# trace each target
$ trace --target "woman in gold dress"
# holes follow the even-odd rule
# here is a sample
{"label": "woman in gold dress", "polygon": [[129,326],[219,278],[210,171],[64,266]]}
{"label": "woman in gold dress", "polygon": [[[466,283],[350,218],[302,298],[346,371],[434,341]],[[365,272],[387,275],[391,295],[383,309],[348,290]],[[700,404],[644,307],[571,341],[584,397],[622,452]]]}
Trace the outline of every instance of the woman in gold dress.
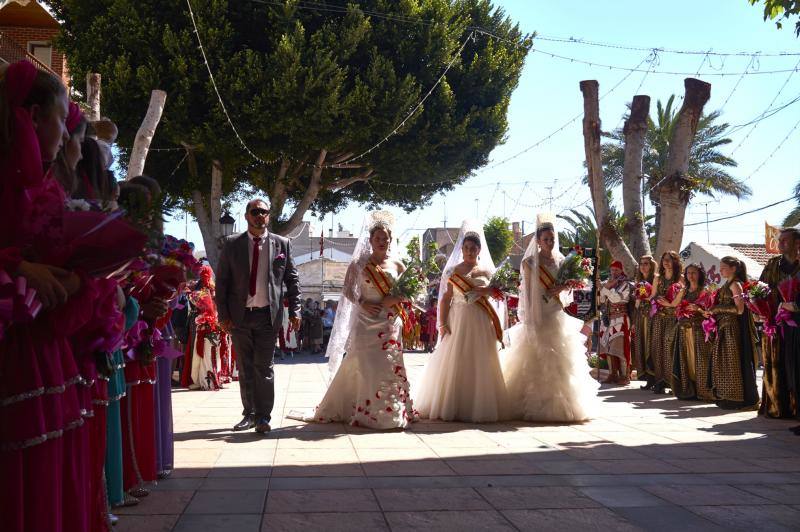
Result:
{"label": "woman in gold dress", "polygon": [[711,388],[712,383],[709,371],[711,356],[714,345],[710,342],[706,342],[702,324],[705,317],[695,302],[706,293],[706,274],[702,267],[693,263],[685,267],[684,278],[685,293],[682,299],[689,302],[689,310],[693,312],[692,317],[678,320],[673,361],[673,374],[672,379],[674,395],[680,399],[696,399],[713,401],[714,397]]}
{"label": "woman in gold dress", "polygon": [[[654,368],[652,359],[650,355],[650,342],[651,322],[650,315],[651,303],[649,299],[640,301],[637,297],[633,314],[633,357],[637,372],[637,377],[639,381],[643,380],[647,383],[640,388],[645,389],[652,389],[654,384]],[[654,286],[656,276],[657,264],[651,255],[645,255],[640,258],[635,278],[635,283],[646,282]],[[648,295],[652,297],[652,293]]]}
{"label": "woman in gold dress", "polygon": [[717,333],[711,360],[712,388],[718,407],[730,409],[738,409],[752,407],[758,404],[759,399],[756,383],[754,358],[755,348],[755,329],[752,317],[742,298],[742,284],[747,281],[746,267],[738,258],[728,256],[721,259],[720,266],[720,274],[727,281],[719,290],[716,303],[710,313],[717,320]]}
{"label": "woman in gold dress", "polygon": [[663,394],[666,388],[672,388],[672,372],[673,348],[677,324],[675,314],[675,309],[682,299],[683,290],[679,291],[672,301],[667,300],[668,291],[672,285],[681,281],[683,266],[677,252],[669,251],[663,254],[660,261],[659,275],[655,280],[654,288],[655,298],[660,307],[651,320],[650,354],[653,361],[655,382],[653,388],[654,393]]}

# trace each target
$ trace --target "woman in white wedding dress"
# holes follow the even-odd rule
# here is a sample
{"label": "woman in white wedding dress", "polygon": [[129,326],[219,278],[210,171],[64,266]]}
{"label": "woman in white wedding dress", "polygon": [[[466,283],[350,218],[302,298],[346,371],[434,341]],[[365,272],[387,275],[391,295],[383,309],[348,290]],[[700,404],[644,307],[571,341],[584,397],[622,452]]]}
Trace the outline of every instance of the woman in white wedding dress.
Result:
{"label": "woman in white wedding dress", "polygon": [[567,288],[556,284],[557,270],[565,258],[558,249],[554,215],[538,215],[536,233],[525,253],[521,266],[521,281],[519,311],[520,322],[509,330],[511,346],[502,352],[503,370],[512,408],[512,418],[536,421],[559,422],[574,422],[588,420],[597,400],[596,393],[599,385],[591,376],[586,357],[585,337],[581,332],[583,322],[564,313],[562,299]]}
{"label": "woman in white wedding dress", "polygon": [[345,278],[343,292],[326,352],[329,359],[329,369],[333,378],[322,400],[313,412],[307,414],[292,412],[288,417],[309,422],[344,422],[356,426],[378,429],[403,428],[415,418],[403,359],[400,299],[387,293],[404,269],[402,263],[389,255],[393,222],[392,214],[385,211],[376,211],[368,215]]}
{"label": "woman in white wedding dress", "polygon": [[481,224],[467,220],[462,226],[459,238],[444,270],[440,286],[439,303],[439,343],[426,365],[421,381],[416,388],[415,403],[421,417],[448,421],[455,420],[471,422],[492,422],[507,418],[508,400],[498,356],[498,340],[502,338],[502,328],[496,313],[488,299],[491,290],[488,285],[495,268],[488,251]]}

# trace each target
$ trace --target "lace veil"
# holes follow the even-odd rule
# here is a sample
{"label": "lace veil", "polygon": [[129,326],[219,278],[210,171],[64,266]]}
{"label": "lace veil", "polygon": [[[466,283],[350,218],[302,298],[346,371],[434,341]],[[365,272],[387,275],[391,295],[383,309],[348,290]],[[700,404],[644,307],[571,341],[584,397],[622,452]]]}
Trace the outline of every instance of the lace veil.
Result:
{"label": "lace veil", "polygon": [[[478,234],[481,244],[481,250],[478,257],[478,264],[479,268],[487,271],[491,277],[495,271],[495,265],[489,251],[482,224],[478,220],[472,219],[464,220],[460,229],[458,237],[454,244],[454,247],[442,272],[438,296],[438,301],[441,302],[447,287],[448,280],[457,265],[463,261],[462,247],[464,242],[464,238],[467,233],[473,232]],[[438,312],[439,320],[441,320],[442,313]]]}
{"label": "lace veil", "polygon": [[348,339],[355,324],[358,312],[358,302],[361,296],[361,283],[364,270],[372,252],[370,241],[370,232],[374,227],[379,226],[391,232],[395,222],[393,214],[387,211],[374,211],[367,214],[364,219],[359,237],[346,273],[342,293],[337,309],[335,320],[332,328],[325,355],[328,359],[329,380],[335,375],[348,349]]}
{"label": "lace veil", "polygon": [[[556,217],[551,213],[541,213],[536,216],[536,230],[524,254],[521,265],[521,278],[520,295],[518,307],[518,313],[519,321],[525,325],[527,330],[531,332],[542,323],[542,305],[546,296],[543,286],[538,280],[538,274],[540,262],[539,255],[539,249],[536,234],[540,229],[548,227],[553,229],[555,237],[555,245],[552,253],[557,267],[565,259],[559,248],[558,228],[556,224]],[[559,296],[563,304],[567,304],[564,291]]]}

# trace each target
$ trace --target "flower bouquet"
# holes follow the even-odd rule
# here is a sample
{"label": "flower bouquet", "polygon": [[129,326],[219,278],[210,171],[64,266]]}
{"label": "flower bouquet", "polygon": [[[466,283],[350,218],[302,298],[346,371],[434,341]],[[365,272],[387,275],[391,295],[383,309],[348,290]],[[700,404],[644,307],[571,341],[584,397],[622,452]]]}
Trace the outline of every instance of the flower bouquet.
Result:
{"label": "flower bouquet", "polygon": [[519,286],[519,273],[511,266],[509,258],[506,258],[495,271],[488,285],[492,290],[491,297],[496,300],[500,301],[504,300],[506,294],[516,293]]}
{"label": "flower bouquet", "polygon": [[422,264],[418,261],[412,261],[399,276],[389,291],[389,295],[396,296],[406,300],[414,300],[423,292],[427,286],[427,279]]}
{"label": "flower bouquet", "polygon": [[[671,303],[676,298],[678,294],[684,287],[679,283],[673,283],[667,290],[664,297],[667,301]],[[652,317],[664,306],[658,303],[657,298],[652,301],[650,313],[650,317]]]}
{"label": "flower bouquet", "polygon": [[[717,292],[712,290],[704,290],[693,303],[700,308],[703,313],[709,312],[717,302]],[[701,322],[704,333],[706,342],[710,341],[711,335],[717,332],[717,324],[715,319],[713,316],[709,316]]]}
{"label": "flower bouquet", "polygon": [[763,319],[764,323],[763,328],[765,333],[769,338],[773,337],[776,331],[776,327],[772,318],[775,314],[775,311],[771,296],[771,290],[766,283],[759,281],[748,281],[743,284],[743,292],[741,296],[746,305],[749,310]]}
{"label": "flower bouquet", "polygon": [[589,279],[593,272],[593,267],[590,259],[584,257],[580,248],[570,252],[566,257],[559,268],[556,275],[556,284],[567,287],[570,289],[581,289],[587,286],[586,280]]}
{"label": "flower bouquet", "polygon": [[645,281],[641,281],[635,284],[634,291],[634,295],[637,300],[644,301],[649,301],[651,297],[652,291],[652,286],[649,282]]}
{"label": "flower bouquet", "polygon": [[[800,291],[800,279],[792,277],[785,280],[778,284],[777,289],[783,301],[791,303],[796,301]],[[786,309],[781,307],[777,312],[774,320],[776,325],[785,325],[793,327],[797,327],[797,323],[793,318],[792,313]]]}

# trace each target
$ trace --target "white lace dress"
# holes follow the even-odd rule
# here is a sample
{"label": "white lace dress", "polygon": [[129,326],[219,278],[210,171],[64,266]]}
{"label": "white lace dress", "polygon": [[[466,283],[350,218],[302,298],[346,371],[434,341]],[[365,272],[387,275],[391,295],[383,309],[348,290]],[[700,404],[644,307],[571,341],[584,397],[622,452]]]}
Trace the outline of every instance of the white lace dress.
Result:
{"label": "white lace dress", "polygon": [[[512,409],[511,414],[513,419],[554,422],[566,422],[581,421],[589,419],[597,401],[597,391],[599,384],[591,377],[586,355],[585,337],[581,332],[583,322],[566,314],[557,298],[549,298],[546,302],[543,298],[531,303],[541,305],[542,323],[533,331],[526,331],[526,325],[522,323],[516,325],[508,331],[511,345],[501,352],[503,369]],[[556,276],[557,266],[545,266],[552,276]],[[541,282],[536,274],[530,282]],[[529,263],[524,263],[523,270],[529,267]]]}
{"label": "white lace dress", "polygon": [[[310,422],[345,422],[355,426],[382,429],[404,428],[413,420],[414,414],[403,357],[402,342],[402,321],[392,309],[384,309],[376,316],[370,316],[360,309],[355,309],[358,314],[347,341],[347,352],[324,397],[312,414],[298,416],[303,420]],[[370,302],[380,302],[383,298],[367,276],[362,276],[360,288],[363,299]],[[397,275],[390,270],[383,271],[394,279]],[[297,415],[293,413],[289,417],[298,419]]]}
{"label": "white lace dress", "polygon": [[[471,422],[494,422],[508,417],[508,398],[498,356],[498,344],[493,326],[485,310],[476,303],[469,303],[461,292],[454,289],[448,319],[451,334],[444,337],[430,357],[419,385],[415,387],[415,405],[421,417],[448,421],[455,420]],[[463,276],[474,286],[488,286],[488,278],[484,276],[469,276]]]}

